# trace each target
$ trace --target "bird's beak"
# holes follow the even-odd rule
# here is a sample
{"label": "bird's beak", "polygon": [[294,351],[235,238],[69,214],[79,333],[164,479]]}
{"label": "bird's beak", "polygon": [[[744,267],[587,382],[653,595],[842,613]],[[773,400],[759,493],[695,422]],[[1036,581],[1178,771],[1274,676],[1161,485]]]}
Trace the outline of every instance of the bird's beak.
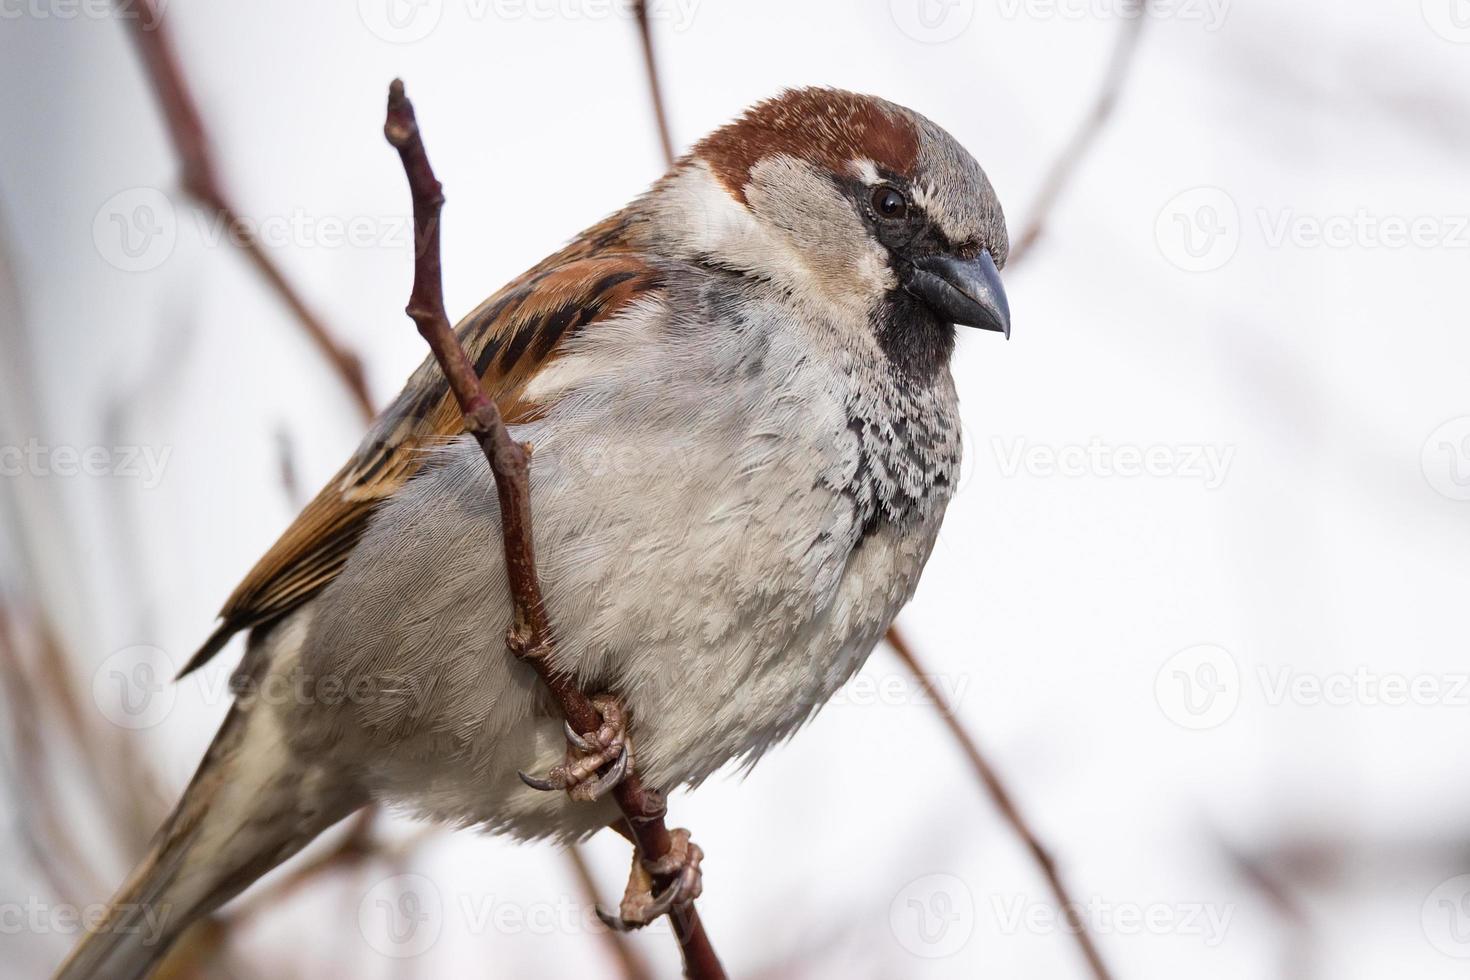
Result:
{"label": "bird's beak", "polygon": [[1007,298],[996,266],[989,251],[982,251],[976,258],[965,260],[943,254],[924,257],[910,267],[904,287],[942,317],[957,325],[965,325],[1000,332],[1010,339],[1010,316]]}

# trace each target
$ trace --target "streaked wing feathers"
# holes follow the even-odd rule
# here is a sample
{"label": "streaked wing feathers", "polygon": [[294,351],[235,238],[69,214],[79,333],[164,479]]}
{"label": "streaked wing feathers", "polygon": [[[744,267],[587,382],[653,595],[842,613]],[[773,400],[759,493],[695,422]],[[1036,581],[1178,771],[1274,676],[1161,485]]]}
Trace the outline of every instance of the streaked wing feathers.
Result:
{"label": "streaked wing feathers", "polygon": [[[211,658],[236,631],[277,618],[310,598],[340,573],[375,507],[407,482],[422,464],[423,450],[462,431],[460,414],[438,365],[430,357],[416,370],[396,400],[378,419],[355,454],[254,567],[225,604],[219,627],[180,673],[185,675]],[[647,260],[635,254],[618,254],[540,266],[498,292],[461,321],[456,329],[485,386],[509,422],[535,411],[517,398],[537,371],[556,357],[561,344],[580,329],[609,318],[662,284],[660,274]]]}

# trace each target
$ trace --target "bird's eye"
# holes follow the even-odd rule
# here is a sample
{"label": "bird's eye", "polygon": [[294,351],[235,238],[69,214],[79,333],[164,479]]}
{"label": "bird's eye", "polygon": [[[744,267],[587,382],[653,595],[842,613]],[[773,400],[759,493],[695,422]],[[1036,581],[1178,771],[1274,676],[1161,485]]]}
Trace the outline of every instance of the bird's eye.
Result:
{"label": "bird's eye", "polygon": [[907,214],[908,202],[902,193],[890,186],[879,186],[873,193],[872,204],[875,211],[879,216],[889,219],[897,219],[902,218]]}

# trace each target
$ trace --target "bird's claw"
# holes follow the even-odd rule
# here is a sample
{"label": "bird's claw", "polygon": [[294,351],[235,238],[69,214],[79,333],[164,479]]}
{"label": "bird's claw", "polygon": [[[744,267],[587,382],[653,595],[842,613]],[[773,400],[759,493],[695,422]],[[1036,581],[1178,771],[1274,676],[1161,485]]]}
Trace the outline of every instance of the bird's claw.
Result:
{"label": "bird's claw", "polygon": [[566,791],[575,801],[592,802],[601,798],[625,778],[632,765],[632,748],[627,735],[626,714],[617,699],[606,694],[590,699],[601,715],[602,723],[596,732],[578,734],[569,722],[564,725],[568,745],[566,761],[552,768],[544,778],[518,771],[518,776],[527,786],[540,791]]}
{"label": "bird's claw", "polygon": [[[644,927],[675,908],[692,902],[702,894],[702,850],[691,841],[688,830],[676,829],[671,831],[671,850],[661,859],[654,861],[644,860],[635,854],[627,888],[617,914],[600,908],[596,909],[599,918],[613,931],[625,932]],[[654,893],[654,883],[659,877],[672,879],[662,892]]]}

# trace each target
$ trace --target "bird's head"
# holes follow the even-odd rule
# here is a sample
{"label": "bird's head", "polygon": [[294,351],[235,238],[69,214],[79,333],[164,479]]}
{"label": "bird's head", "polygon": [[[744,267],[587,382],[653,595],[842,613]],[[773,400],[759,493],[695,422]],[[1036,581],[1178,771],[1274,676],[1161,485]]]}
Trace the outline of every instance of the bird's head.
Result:
{"label": "bird's head", "polygon": [[651,195],[656,234],[674,253],[773,283],[800,301],[862,318],[896,362],[918,369],[946,361],[953,344],[953,325],[968,325],[1010,334],[1009,310],[998,272],[1005,264],[1009,244],[1002,209],[980,165],[951,135],[918,113],[877,98],[830,89],[810,88],[790,91],[756,106],[700,142]]}

